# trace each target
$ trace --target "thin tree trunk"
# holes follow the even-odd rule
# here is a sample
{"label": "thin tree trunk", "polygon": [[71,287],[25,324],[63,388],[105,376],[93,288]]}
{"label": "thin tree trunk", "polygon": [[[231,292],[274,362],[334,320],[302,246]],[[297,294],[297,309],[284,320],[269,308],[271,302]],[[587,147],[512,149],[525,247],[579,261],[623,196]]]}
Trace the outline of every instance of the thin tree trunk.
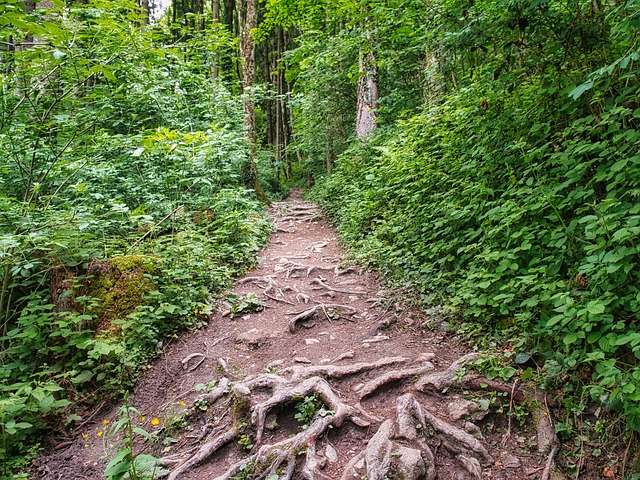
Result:
{"label": "thin tree trunk", "polygon": [[[220,9],[221,7],[220,0],[211,0],[212,20],[214,25],[220,23]],[[211,74],[212,79],[215,79],[219,77],[219,53],[216,51],[214,54],[214,58],[212,63]]]}
{"label": "thin tree trunk", "polygon": [[331,151],[331,144],[329,135],[327,135],[326,140],[326,160],[325,158],[326,171],[327,175],[330,175],[332,171],[332,167],[333,161]]}
{"label": "thin tree trunk", "polygon": [[139,5],[141,9],[141,15],[142,13],[141,22],[144,25],[149,25],[150,23],[150,19],[151,13],[150,8],[150,4],[149,0],[139,0]]}
{"label": "thin tree trunk", "polygon": [[257,172],[256,159],[257,153],[255,119],[255,106],[253,94],[253,87],[255,83],[255,44],[251,36],[251,31],[257,27],[258,9],[258,0],[238,0],[236,5],[238,20],[238,34],[242,67],[242,76],[244,91],[244,123],[245,139],[248,145],[250,158],[250,172],[253,178],[254,188],[259,199],[269,205],[270,202],[260,183]]}
{"label": "thin tree trunk", "polygon": [[359,68],[361,75],[358,81],[357,112],[356,123],[356,138],[363,138],[376,128],[377,124],[376,108],[378,97],[378,90],[376,76],[377,72],[375,58],[373,52],[363,53],[362,47],[360,51]]}
{"label": "thin tree trunk", "polygon": [[175,26],[177,22],[177,18],[178,0],[172,0],[172,23],[171,30],[175,39],[177,39],[177,32],[175,28]]}
{"label": "thin tree trunk", "polygon": [[[274,105],[275,101],[269,94],[265,100],[265,115],[267,124],[266,139],[265,143],[269,146],[274,145]],[[271,93],[272,91],[273,82],[272,77],[270,41],[268,37],[263,44],[263,61],[264,59],[263,67],[264,81],[268,85],[268,89]]]}
{"label": "thin tree trunk", "polygon": [[[281,85],[280,72],[274,69],[275,74],[276,92],[275,119],[275,152],[276,162],[280,165],[282,158],[282,124]],[[274,60],[274,67],[277,67],[278,55],[280,51],[280,46],[279,33],[276,32],[277,37],[276,44],[276,57]]]}

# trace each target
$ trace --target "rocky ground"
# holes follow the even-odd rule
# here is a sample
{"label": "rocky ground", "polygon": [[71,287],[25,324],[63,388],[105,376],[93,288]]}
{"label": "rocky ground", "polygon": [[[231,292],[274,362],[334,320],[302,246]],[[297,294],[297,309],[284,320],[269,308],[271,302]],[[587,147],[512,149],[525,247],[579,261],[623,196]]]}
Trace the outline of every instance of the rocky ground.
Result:
{"label": "rocky ground", "polygon": [[[240,479],[481,479],[536,479],[561,478],[554,470],[555,440],[544,397],[526,387],[490,381],[469,372],[478,355],[459,343],[453,334],[438,331],[429,317],[404,305],[401,293],[382,287],[373,274],[345,264],[333,230],[322,217],[318,208],[295,197],[272,207],[276,230],[259,266],[239,281],[206,328],[180,338],[143,376],[129,400],[132,426],[143,428],[157,440],[152,443],[135,433],[135,453],[150,453],[158,458],[169,480]],[[122,436],[112,433],[121,405],[98,410],[78,429],[77,436],[34,463],[41,479],[99,479],[118,448],[114,443]]]}

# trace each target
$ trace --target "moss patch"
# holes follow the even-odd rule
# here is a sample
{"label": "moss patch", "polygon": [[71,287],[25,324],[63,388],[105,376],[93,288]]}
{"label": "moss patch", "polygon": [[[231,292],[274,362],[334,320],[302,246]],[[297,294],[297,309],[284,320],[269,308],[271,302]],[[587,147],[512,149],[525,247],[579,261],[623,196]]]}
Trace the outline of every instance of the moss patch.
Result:
{"label": "moss patch", "polygon": [[157,258],[139,255],[134,255],[113,258],[94,262],[89,265],[87,272],[91,277],[83,289],[82,294],[98,299],[97,305],[90,310],[96,319],[95,328],[98,332],[115,328],[114,320],[124,318],[142,304],[144,295],[150,292],[154,287],[149,277],[155,271]]}

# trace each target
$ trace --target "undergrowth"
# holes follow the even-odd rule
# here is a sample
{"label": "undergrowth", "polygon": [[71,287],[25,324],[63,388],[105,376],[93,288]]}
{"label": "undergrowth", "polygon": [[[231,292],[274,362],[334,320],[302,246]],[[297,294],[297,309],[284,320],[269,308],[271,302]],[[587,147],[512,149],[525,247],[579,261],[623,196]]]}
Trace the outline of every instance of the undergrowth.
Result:
{"label": "undergrowth", "polygon": [[0,158],[0,352],[0,479],[23,473],[45,430],[52,441],[69,431],[85,411],[131,387],[143,366],[184,330],[202,327],[208,321],[214,297],[237,275],[256,262],[255,253],[267,240],[271,229],[264,207],[248,188],[249,158],[242,131],[242,102],[221,83],[211,79],[207,70],[183,55],[180,46],[161,48],[162,29],[135,29],[135,4],[97,0],[67,7],[62,4],[26,13],[19,2],[0,3],[3,19],[0,40],[10,42],[39,38],[36,47],[0,52]]}
{"label": "undergrowth", "polygon": [[572,82],[541,69],[532,74],[525,63],[498,77],[489,61],[476,67],[473,76],[464,78],[464,86],[425,106],[419,114],[378,131],[371,139],[355,144],[341,156],[333,175],[323,178],[308,195],[324,205],[354,257],[415,291],[425,305],[442,305],[459,329],[484,346],[497,344],[533,359],[543,387],[566,400],[565,405],[578,413],[591,404],[620,415],[628,431],[640,431],[640,278],[638,240],[640,232],[640,112],[637,66],[627,60],[623,69],[615,62],[591,75],[585,84]]}

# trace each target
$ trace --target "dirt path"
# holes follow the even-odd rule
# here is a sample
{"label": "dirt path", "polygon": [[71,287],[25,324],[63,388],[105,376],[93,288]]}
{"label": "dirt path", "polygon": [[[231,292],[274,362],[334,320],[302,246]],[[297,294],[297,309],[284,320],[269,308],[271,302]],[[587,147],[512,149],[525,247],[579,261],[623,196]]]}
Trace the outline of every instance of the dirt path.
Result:
{"label": "dirt path", "polygon": [[[333,231],[313,205],[295,198],[273,206],[272,213],[277,229],[259,267],[237,282],[232,294],[249,306],[259,298],[266,308],[252,313],[223,311],[213,316],[206,329],[181,338],[141,379],[129,402],[145,417],[134,416],[133,421],[164,441],[151,446],[139,439],[136,446],[162,458],[171,480],[238,479],[388,479],[433,478],[448,479],[520,479],[543,478],[548,456],[529,417],[522,428],[514,419],[508,433],[508,416],[494,413],[496,408],[515,410],[521,392],[496,392],[504,386],[456,374],[465,362],[474,358],[446,334],[423,328],[428,318],[405,307],[394,292],[381,288],[374,275],[345,265]],[[68,446],[35,462],[42,479],[99,479],[113,449],[108,427],[117,419],[118,407],[97,414]],[[305,429],[294,416],[308,410]],[[195,389],[200,384],[209,385],[205,391]]]}

